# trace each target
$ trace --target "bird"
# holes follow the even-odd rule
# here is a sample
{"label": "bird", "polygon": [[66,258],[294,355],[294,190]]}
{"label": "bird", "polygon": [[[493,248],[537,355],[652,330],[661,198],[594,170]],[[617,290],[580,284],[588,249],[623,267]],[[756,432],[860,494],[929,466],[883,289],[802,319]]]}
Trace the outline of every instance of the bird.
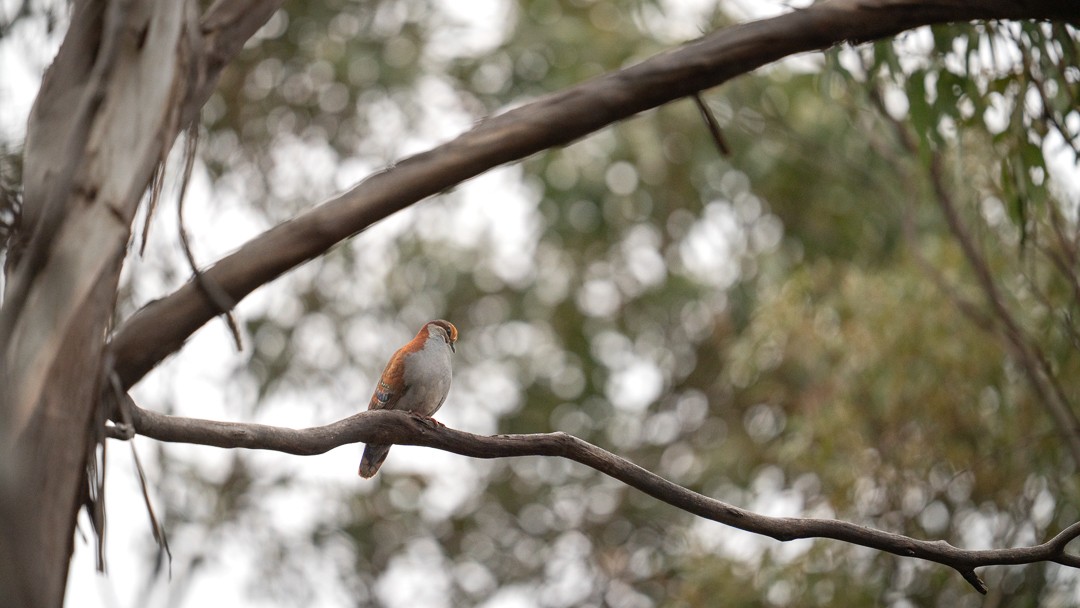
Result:
{"label": "bird", "polygon": [[[396,351],[391,357],[376,386],[368,405],[368,410],[402,410],[428,419],[439,410],[446,398],[451,385],[452,375],[451,354],[456,352],[457,328],[448,321],[439,319],[426,323],[412,340]],[[365,447],[359,468],[359,475],[364,478],[370,478],[375,475],[389,453],[391,445],[369,444]]]}

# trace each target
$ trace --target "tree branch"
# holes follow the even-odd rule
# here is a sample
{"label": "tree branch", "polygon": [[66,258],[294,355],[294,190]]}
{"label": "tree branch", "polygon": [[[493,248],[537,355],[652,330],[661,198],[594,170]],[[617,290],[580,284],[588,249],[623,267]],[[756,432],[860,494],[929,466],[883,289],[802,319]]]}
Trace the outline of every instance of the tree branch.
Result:
{"label": "tree branch", "polygon": [[[718,85],[734,77],[793,54],[823,49],[845,41],[865,41],[886,37],[920,25],[977,19],[1080,19],[1080,4],[1067,0],[1008,1],[940,0],[835,0],[769,19],[728,27],[672,51],[547,96],[484,121],[452,141],[397,163],[394,167],[375,174],[343,194],[258,236],[205,271],[206,278],[220,286],[236,301],[289,270],[326,252],[329,248],[391,214],[490,169],[575,140],[638,113]],[[130,387],[220,311],[192,281],[169,296],[146,305],[119,328],[112,341],[118,371],[125,386]],[[275,3],[253,0],[257,7],[273,7]],[[237,27],[236,33],[254,31]]]}
{"label": "tree branch", "polygon": [[[482,436],[454,430],[403,412],[384,410],[366,411],[324,426],[300,429],[169,416],[145,410],[129,402],[130,422],[137,433],[160,441],[190,443],[226,448],[264,449],[298,455],[317,455],[341,446],[359,442],[424,446],[471,457],[484,459],[529,456],[556,456],[576,461],[689,513],[743,530],[784,541],[811,538],[828,538],[908,557],[914,557],[943,564],[957,570],[979,593],[987,593],[986,585],[973,570],[984,566],[1029,564],[1049,561],[1080,569],[1080,557],[1064,552],[1068,543],[1080,535],[1080,523],[1073,524],[1043,544],[1030,547],[983,550],[963,550],[943,541],[924,541],[839,520],[765,516],[713,499],[678,485],[601,448],[566,433],[527,434]],[[108,428],[113,438],[127,439],[131,435],[114,426]]]}
{"label": "tree branch", "polygon": [[202,107],[215,89],[222,70],[235,58],[249,38],[257,32],[283,4],[285,0],[217,0],[207,9],[200,22],[203,65],[203,71],[181,109],[180,126],[181,130],[197,119]]}
{"label": "tree branch", "polygon": [[[1005,341],[1005,345],[1027,377],[1040,403],[1052,418],[1075,463],[1080,467],[1080,422],[1061,386],[1055,379],[1052,367],[1038,344],[1023,328],[1006,303],[988,263],[962,219],[944,176],[943,160],[940,151],[930,150],[927,171],[935,201],[973,271],[991,311],[989,315],[977,310],[974,304],[962,298],[948,284],[944,277],[913,248],[914,257],[938,286],[978,328],[997,334]],[[880,116],[891,125],[900,144],[912,155],[918,153],[918,144],[906,125],[891,115],[885,107],[881,96],[877,90],[871,90],[870,98],[877,108]],[[914,242],[912,221],[906,217],[903,228],[909,241]],[[1071,272],[1063,272],[1067,277]]]}
{"label": "tree branch", "polygon": [[975,275],[976,280],[1002,329],[1001,334],[1010,346],[1042,404],[1054,420],[1076,464],[1080,467],[1080,419],[1073,410],[1066,395],[1056,380],[1051,365],[1036,341],[1029,336],[1007,305],[987,262],[964,223],[943,177],[942,161],[938,152],[932,152],[929,161],[929,173],[934,190],[936,201]]}

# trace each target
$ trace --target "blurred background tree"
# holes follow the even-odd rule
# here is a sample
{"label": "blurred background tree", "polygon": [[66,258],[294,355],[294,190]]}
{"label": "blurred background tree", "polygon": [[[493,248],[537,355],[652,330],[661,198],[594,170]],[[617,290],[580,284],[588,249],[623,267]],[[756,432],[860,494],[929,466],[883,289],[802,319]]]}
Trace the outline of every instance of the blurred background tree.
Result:
{"label": "blurred background tree", "polygon": [[[273,285],[239,310],[247,348],[224,362],[212,389],[229,419],[269,420],[289,409],[314,425],[363,409],[386,356],[429,318],[449,318],[462,330],[451,397],[438,418],[450,426],[480,433],[570,432],[704,494],[764,513],[834,517],[973,549],[1037,543],[1080,518],[1072,433],[1047,409],[1055,398],[1070,411],[1078,397],[1078,195],[1077,31],[1065,25],[1005,23],[924,28],[888,41],[793,58],[704,93],[733,152],[721,157],[694,104],[682,100],[476,181],[389,219]],[[583,467],[545,457],[483,462],[399,446],[373,482],[358,482],[348,466],[311,475],[316,463],[143,442],[175,556],[172,582],[155,570],[142,593],[182,606],[185,589],[238,558],[255,601],[281,604],[583,606],[813,605],[1071,606],[1080,593],[1074,576],[1052,564],[988,569],[989,597],[978,596],[948,569],[829,541],[778,543],[695,519]],[[227,71],[204,113],[196,176],[211,193],[206,215],[267,227],[407,154],[457,133],[488,114],[642,59],[703,32],[749,18],[746,5],[652,0],[493,0],[464,8],[432,0],[288,2]],[[187,277],[186,262],[169,243],[151,248],[126,286],[121,317]],[[152,408],[202,416],[181,354],[140,394]],[[202,253],[234,247],[209,230],[195,239]],[[176,230],[173,218],[153,223],[159,241]]]}

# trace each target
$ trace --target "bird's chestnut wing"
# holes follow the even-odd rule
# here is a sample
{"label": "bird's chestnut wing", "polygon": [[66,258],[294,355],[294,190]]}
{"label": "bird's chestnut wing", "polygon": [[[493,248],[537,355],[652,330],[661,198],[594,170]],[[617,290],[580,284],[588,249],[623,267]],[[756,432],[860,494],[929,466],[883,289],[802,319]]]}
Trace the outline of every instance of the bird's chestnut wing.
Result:
{"label": "bird's chestnut wing", "polygon": [[393,409],[394,405],[399,401],[408,388],[404,379],[404,366],[405,353],[403,348],[392,356],[381,376],[376,386],[368,406],[368,410],[387,409]]}

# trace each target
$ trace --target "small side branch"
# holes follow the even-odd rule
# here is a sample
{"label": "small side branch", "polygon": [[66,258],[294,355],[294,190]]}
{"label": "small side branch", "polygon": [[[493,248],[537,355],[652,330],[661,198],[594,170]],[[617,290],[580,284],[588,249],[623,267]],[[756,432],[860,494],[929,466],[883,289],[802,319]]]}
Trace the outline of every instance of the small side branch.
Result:
{"label": "small side branch", "polygon": [[[169,416],[132,406],[131,421],[137,433],[161,441],[208,445],[217,447],[272,450],[297,455],[317,455],[334,448],[359,442],[424,446],[475,458],[499,458],[529,456],[562,457],[581,463],[686,512],[730,526],[783,541],[810,538],[829,538],[899,555],[933,561],[953,568],[982,594],[988,590],[974,569],[986,566],[1053,562],[1080,569],[1080,557],[1065,552],[1067,544],[1080,535],[1080,523],[1073,524],[1045,543],[1031,547],[985,550],[963,550],[943,541],[925,541],[838,520],[761,515],[689,490],[588,442],[561,432],[550,433],[483,436],[450,429],[398,411],[366,411],[324,426],[300,429]],[[123,434],[110,428],[110,436],[124,438]]]}

